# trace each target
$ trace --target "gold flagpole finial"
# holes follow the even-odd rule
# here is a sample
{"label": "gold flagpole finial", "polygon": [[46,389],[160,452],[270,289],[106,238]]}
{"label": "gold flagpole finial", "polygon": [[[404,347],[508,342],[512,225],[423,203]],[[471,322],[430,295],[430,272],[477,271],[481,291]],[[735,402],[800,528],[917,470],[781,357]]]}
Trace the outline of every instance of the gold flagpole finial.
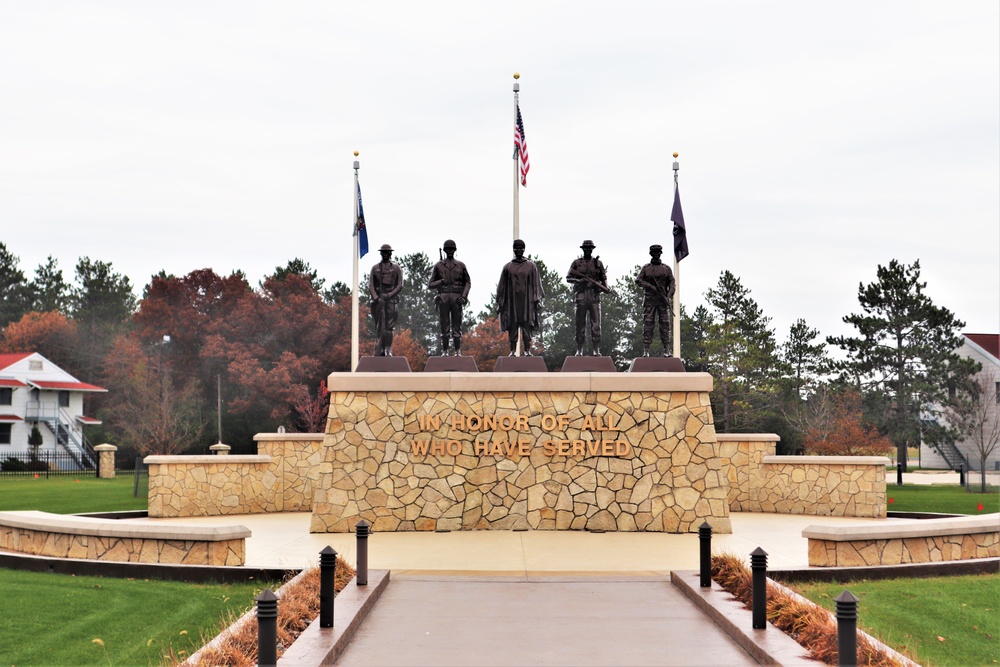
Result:
{"label": "gold flagpole finial", "polygon": [[516,80],[519,79],[520,75],[518,72],[516,72],[513,74],[513,78]]}
{"label": "gold flagpole finial", "polygon": [[[359,151],[355,150],[353,154],[354,154],[355,157],[358,157],[359,155]],[[676,155],[675,156],[676,158]]]}
{"label": "gold flagpole finial", "polygon": [[679,153],[678,152],[674,152],[673,155],[674,158],[678,158],[679,157]]}

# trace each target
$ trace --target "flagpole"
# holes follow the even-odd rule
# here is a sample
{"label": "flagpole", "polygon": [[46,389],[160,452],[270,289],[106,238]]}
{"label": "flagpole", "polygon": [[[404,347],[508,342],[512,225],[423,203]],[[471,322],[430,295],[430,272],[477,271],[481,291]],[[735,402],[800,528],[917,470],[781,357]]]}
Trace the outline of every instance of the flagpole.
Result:
{"label": "flagpole", "polygon": [[[680,358],[680,265],[675,252],[674,255],[674,267],[675,289],[673,301],[672,336],[672,353],[675,358]],[[678,186],[678,181],[679,163],[675,160],[672,165],[674,173],[675,194]],[[674,152],[675,159],[679,155]]]}
{"label": "flagpole", "polygon": [[[518,150],[515,149],[513,157],[513,240],[520,238],[519,225],[519,159]],[[513,75],[515,81],[513,85],[514,101],[515,106],[514,111],[514,125],[517,126],[518,101],[519,89],[519,73],[515,72]]]}
{"label": "flagpole", "polygon": [[[359,162],[356,158],[353,163],[354,175],[354,190],[352,198],[354,202],[353,209],[353,274],[351,332],[352,339],[351,350],[351,372],[355,372],[359,361],[359,254],[360,250],[359,243],[358,216],[358,188]],[[354,155],[358,156],[359,152],[355,150]]]}

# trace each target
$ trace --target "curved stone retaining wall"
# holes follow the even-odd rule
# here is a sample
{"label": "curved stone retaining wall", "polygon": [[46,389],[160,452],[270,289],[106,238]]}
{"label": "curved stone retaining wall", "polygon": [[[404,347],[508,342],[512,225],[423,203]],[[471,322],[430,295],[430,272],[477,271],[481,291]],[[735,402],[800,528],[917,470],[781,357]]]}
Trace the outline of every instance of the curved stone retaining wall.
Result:
{"label": "curved stone retaining wall", "polygon": [[808,540],[808,565],[822,567],[845,567],[936,562],[1000,557],[1000,513],[983,516],[975,516],[893,522],[886,525],[836,526],[808,526],[802,533]]}
{"label": "curved stone retaining wall", "polygon": [[252,533],[243,526],[217,527],[182,526],[157,526],[73,516],[55,515],[44,512],[0,512],[0,549],[39,556],[123,562],[226,566],[242,566],[245,562],[245,539]]}

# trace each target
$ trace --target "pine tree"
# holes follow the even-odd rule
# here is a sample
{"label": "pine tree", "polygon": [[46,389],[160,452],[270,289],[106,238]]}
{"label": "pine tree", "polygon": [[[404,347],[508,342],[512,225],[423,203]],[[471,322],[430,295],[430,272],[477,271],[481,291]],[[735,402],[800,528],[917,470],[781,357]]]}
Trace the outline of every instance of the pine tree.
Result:
{"label": "pine tree", "polygon": [[878,266],[875,282],[868,285],[860,284],[858,294],[862,312],[845,316],[843,321],[857,328],[857,336],[828,337],[828,342],[845,350],[849,358],[838,367],[882,406],[882,414],[876,415],[897,449],[897,461],[907,467],[907,448],[918,446],[922,437],[932,443],[950,437],[937,417],[938,407],[946,402],[950,388],[956,387],[974,371],[973,363],[959,357],[956,352],[962,343],[960,329],[965,325],[946,308],[936,306],[924,292],[927,283],[921,281],[919,260],[908,266],[894,259],[886,266]]}
{"label": "pine tree", "polygon": [[4,243],[0,241],[0,329],[6,327],[9,323],[18,321],[24,314],[30,311],[33,299],[32,292],[23,272],[18,268],[19,258],[8,251]]}
{"label": "pine tree", "polygon": [[440,348],[440,328],[438,311],[435,302],[436,291],[429,290],[427,286],[433,267],[429,256],[422,252],[404,255],[398,258],[397,262],[402,270],[404,279],[404,286],[398,297],[398,317],[396,330],[409,329],[414,340],[425,350],[436,354]]}
{"label": "pine tree", "polygon": [[803,398],[803,393],[815,387],[820,378],[828,372],[830,363],[826,350],[826,343],[822,340],[818,343],[812,343],[819,335],[819,330],[810,328],[804,319],[799,318],[790,328],[788,338],[781,348],[782,359],[791,374],[789,378],[793,392]]}
{"label": "pine tree", "polygon": [[82,257],[76,267],[76,286],[72,289],[70,297],[71,315],[77,326],[84,377],[82,379],[93,382],[98,380],[97,373],[104,357],[110,350],[116,335],[127,329],[132,314],[136,306],[136,301],[129,278],[115,272],[111,264]]}
{"label": "pine tree", "polygon": [[575,308],[572,291],[563,274],[548,268],[544,261],[535,257],[529,257],[537,266],[540,273],[544,296],[539,317],[540,330],[535,332],[533,348],[541,347],[548,371],[556,371],[560,370],[566,357],[571,356],[575,353]]}
{"label": "pine tree", "polygon": [[773,331],[769,328],[770,318],[764,316],[762,310],[738,278],[728,271],[723,271],[717,286],[706,291],[705,298],[713,309],[704,340],[704,346],[707,370],[715,376],[716,390],[713,394],[714,413],[721,432],[727,432],[734,428],[753,428],[759,423],[760,413],[770,406],[779,363],[776,351],[777,347]]}
{"label": "pine tree", "polygon": [[636,264],[631,273],[620,277],[610,286],[612,291],[602,297],[602,342],[604,353],[612,356],[620,370],[627,370],[632,360],[641,355],[642,351],[641,337],[642,331],[642,290],[635,283],[635,277],[642,268]]}
{"label": "pine tree", "polygon": [[35,277],[32,283],[32,289],[34,298],[33,309],[38,312],[59,312],[64,314],[68,312],[70,300],[70,286],[64,281],[62,269],[58,269],[58,261],[50,255],[47,259],[46,263],[38,266],[35,272]]}
{"label": "pine tree", "polygon": [[303,259],[296,257],[289,261],[285,267],[275,267],[274,273],[260,282],[262,287],[267,278],[274,278],[278,280],[283,280],[289,275],[299,275],[308,280],[316,292],[322,293],[325,279],[318,278],[318,273]]}
{"label": "pine tree", "polygon": [[686,316],[685,306],[681,305],[681,357],[686,370],[690,372],[707,372],[709,367],[708,353],[706,343],[713,320],[712,315],[704,305],[698,305],[690,317]]}

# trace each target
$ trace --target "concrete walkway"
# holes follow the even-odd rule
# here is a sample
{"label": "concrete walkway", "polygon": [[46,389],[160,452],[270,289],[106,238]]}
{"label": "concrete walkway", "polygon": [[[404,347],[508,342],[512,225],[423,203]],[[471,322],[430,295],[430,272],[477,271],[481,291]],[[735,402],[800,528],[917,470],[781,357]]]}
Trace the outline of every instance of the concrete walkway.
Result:
{"label": "concrete walkway", "polygon": [[[359,665],[748,665],[756,662],[668,581],[671,570],[697,570],[699,547],[697,534],[475,531],[444,533],[375,533],[368,540],[370,568],[391,570],[392,581],[337,664]],[[319,551],[329,544],[348,561],[354,562],[356,540],[354,534],[309,534],[310,512],[214,517],[133,520],[186,525],[245,525],[253,534],[247,541],[248,566],[300,568],[317,564]],[[807,568],[809,551],[801,530],[810,525],[836,525],[906,521],[750,513],[735,513],[730,515],[734,533],[713,535],[713,552],[732,552],[745,558],[759,546],[768,552],[770,569]]]}
{"label": "concrete walkway", "polygon": [[346,667],[400,665],[753,665],[757,663],[666,580],[650,581],[491,581],[480,578],[428,578],[393,580],[337,664]]}

